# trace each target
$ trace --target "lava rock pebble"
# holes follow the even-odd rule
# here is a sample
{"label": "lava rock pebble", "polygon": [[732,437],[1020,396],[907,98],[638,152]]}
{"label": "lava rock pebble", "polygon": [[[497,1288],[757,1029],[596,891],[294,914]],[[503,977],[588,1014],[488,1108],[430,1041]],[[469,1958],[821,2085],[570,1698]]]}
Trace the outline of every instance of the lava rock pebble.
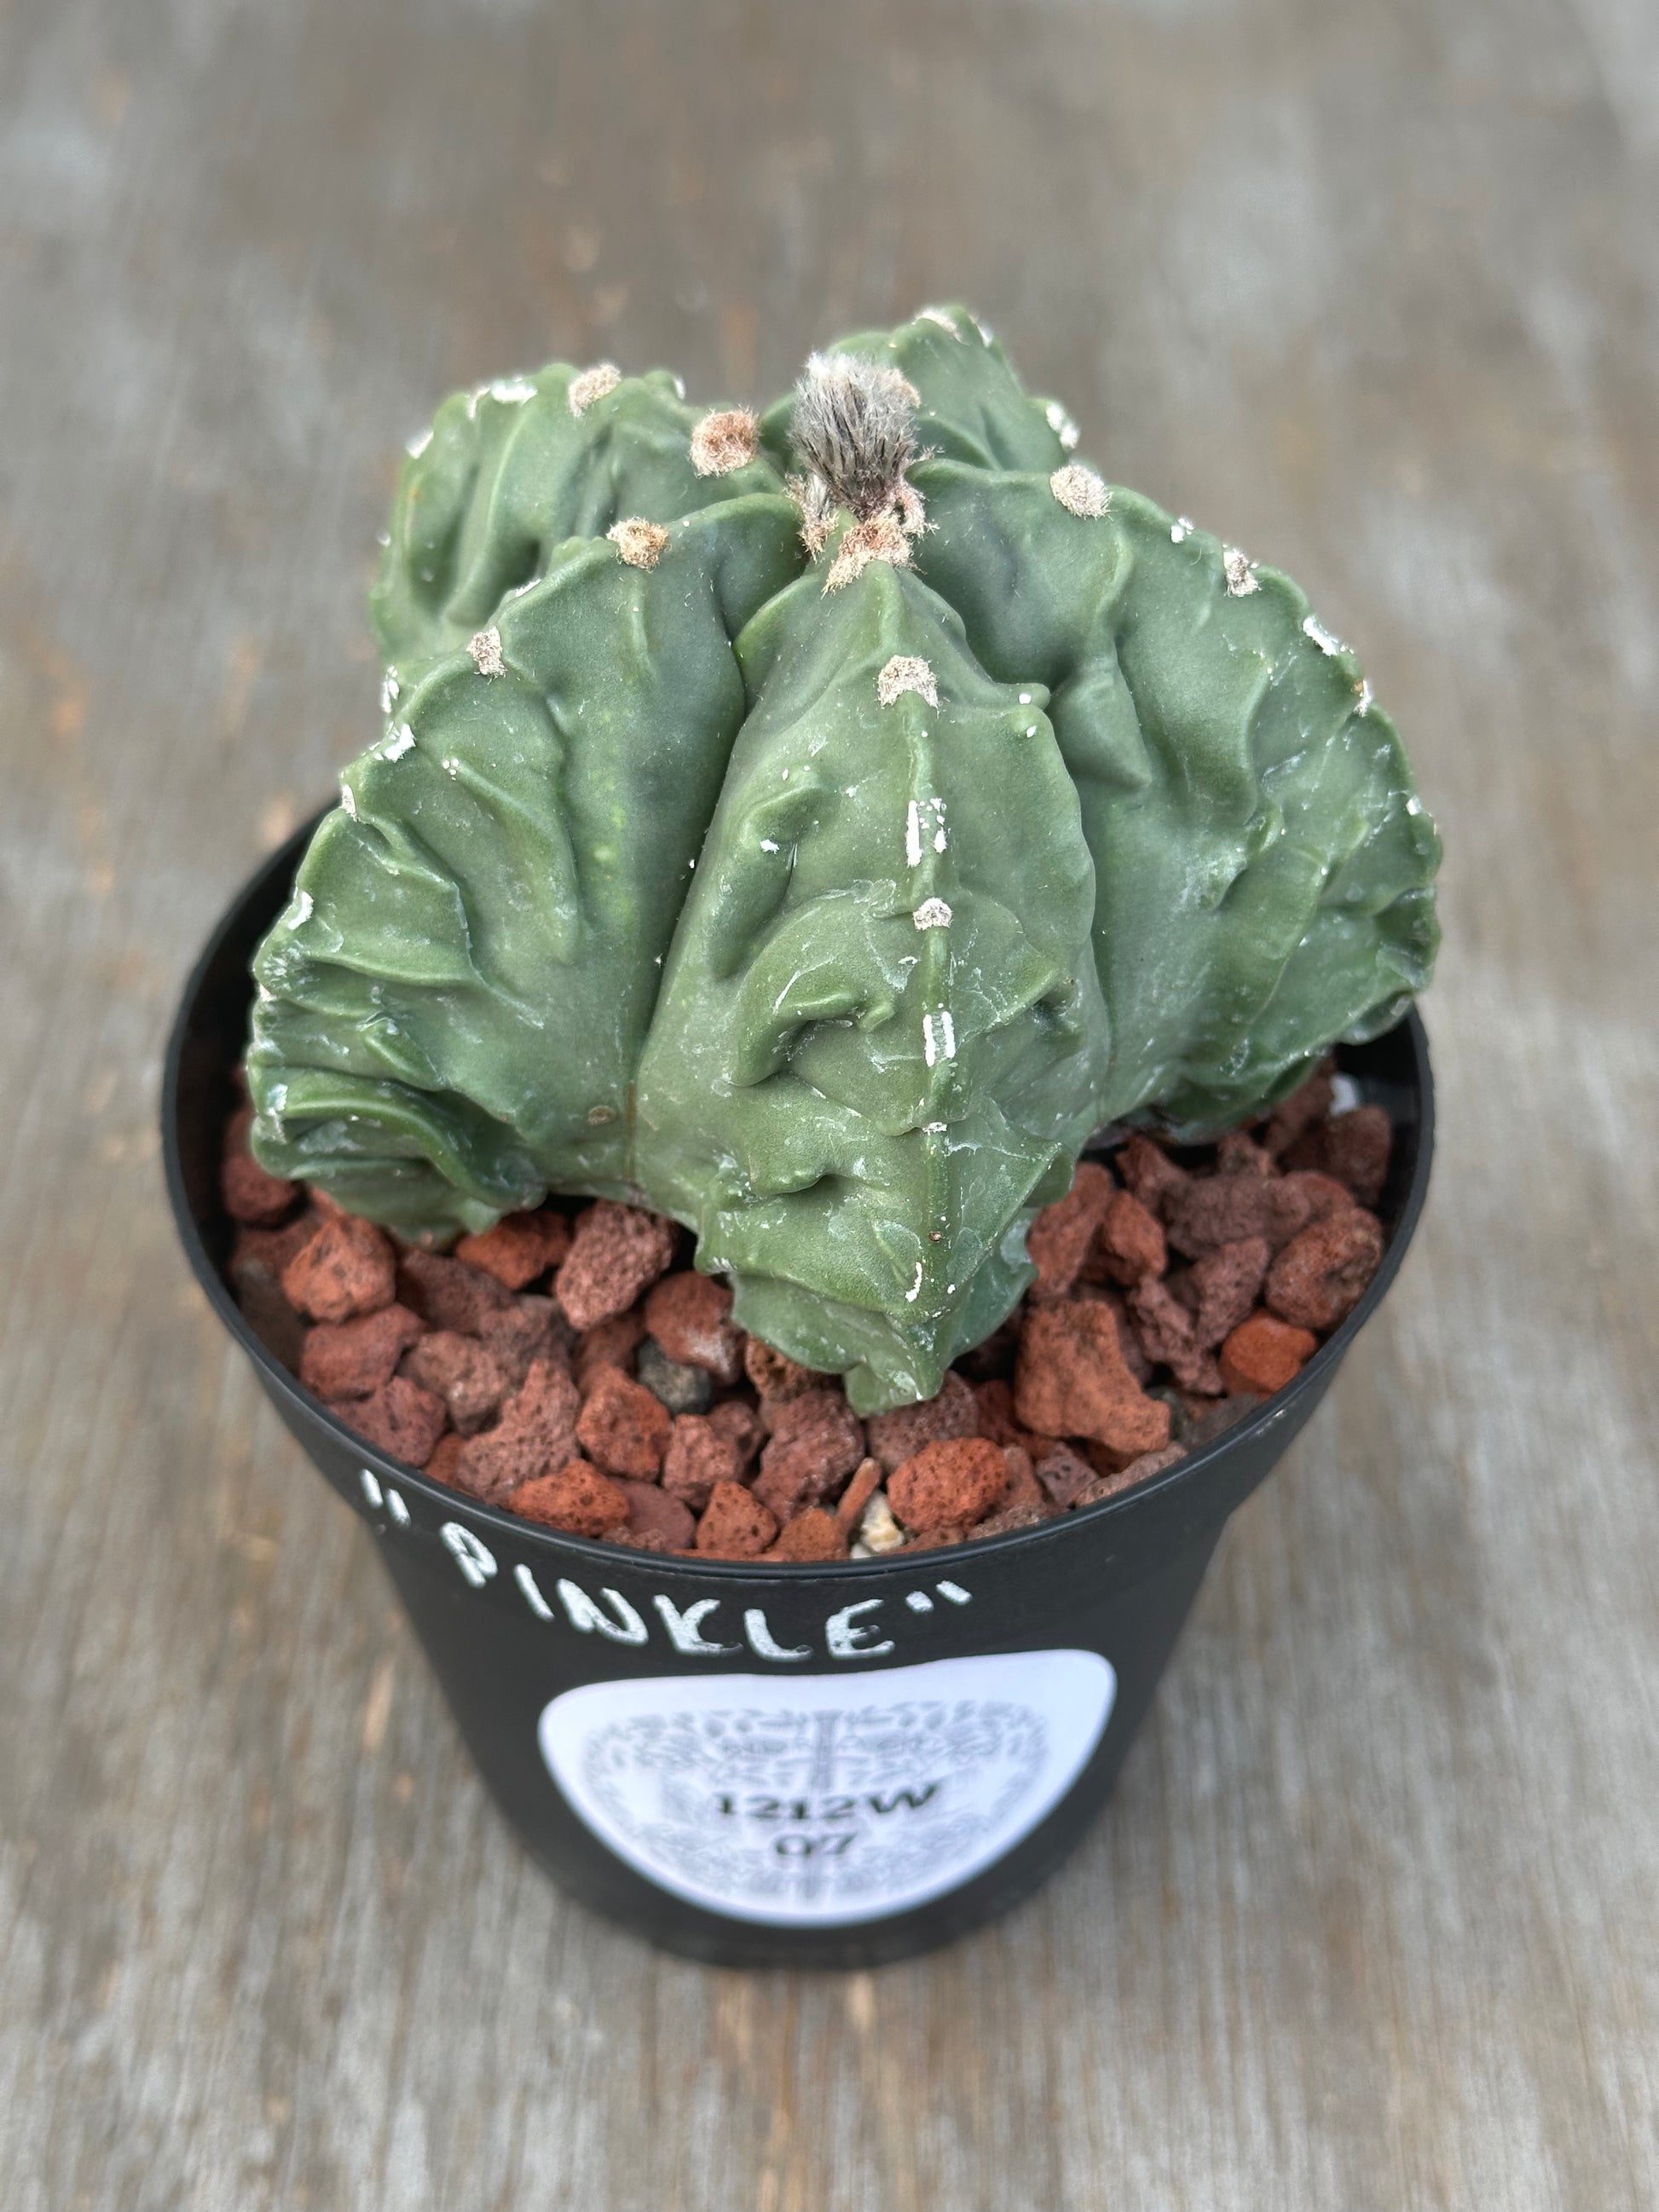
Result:
{"label": "lava rock pebble", "polygon": [[647,1335],[641,1340],[635,1359],[635,1371],[640,1382],[653,1393],[672,1414],[706,1412],[713,1399],[714,1380],[707,1368],[671,1358],[653,1336]]}
{"label": "lava rock pebble", "polygon": [[469,1439],[457,1463],[457,1480],[472,1494],[489,1503],[503,1503],[525,1482],[554,1470],[578,1455],[576,1430],[580,1401],[574,1383],[561,1367],[550,1360],[533,1363],[521,1390],[506,1402],[496,1426]]}
{"label": "lava rock pebble", "polygon": [[932,1399],[871,1417],[865,1424],[869,1451],[888,1474],[928,1442],[979,1435],[981,1425],[980,1407],[973,1389],[956,1372],[948,1372],[939,1392]]}
{"label": "lava rock pebble", "polygon": [[520,1291],[562,1261],[570,1248],[570,1226],[561,1213],[549,1210],[508,1214],[487,1232],[464,1237],[455,1247],[455,1259],[491,1274],[509,1291]]}
{"label": "lava rock pebble", "polygon": [[344,1401],[334,1408],[338,1418],[356,1434],[390,1455],[419,1469],[427,1465],[447,1425],[447,1413],[441,1398],[404,1376],[396,1376],[364,1397]]}
{"label": "lava rock pebble", "polygon": [[403,1254],[397,1270],[399,1297],[434,1328],[477,1335],[491,1316],[510,1310],[513,1304],[512,1294],[491,1274],[459,1261],[411,1249]]}
{"label": "lava rock pebble", "polygon": [[392,1304],[398,1282],[394,1249],[384,1233],[367,1221],[336,1213],[325,1218],[311,1237],[284,1268],[282,1278],[283,1292],[295,1309],[316,1322],[341,1322]]}
{"label": "lava rock pebble", "polygon": [[1268,1395],[1291,1381],[1317,1347],[1317,1339],[1310,1331],[1293,1326],[1265,1311],[1257,1312],[1238,1325],[1229,1335],[1221,1347],[1219,1364],[1228,1392]]}
{"label": "lava rock pebble", "polygon": [[513,1511],[573,1534],[596,1540],[612,1539],[630,1522],[629,1502],[621,1486],[586,1462],[574,1458],[553,1472],[528,1479],[512,1493]]}
{"label": "lava rock pebble", "polygon": [[778,1534],[779,1522],[767,1506],[750,1491],[732,1481],[717,1482],[696,1526],[695,1550],[708,1556],[736,1559],[757,1557],[768,1548]]}
{"label": "lava rock pebble", "polygon": [[607,1200],[599,1200],[578,1216],[568,1252],[554,1277],[554,1292],[573,1327],[584,1331],[625,1312],[672,1263],[675,1235],[672,1224],[660,1216]]}
{"label": "lava rock pebble", "polygon": [[1218,1346],[1254,1309],[1264,1283],[1272,1255],[1265,1237],[1252,1237],[1218,1247],[1193,1265],[1188,1279],[1195,1303],[1194,1333],[1196,1347],[1207,1351]]}
{"label": "lava rock pebble", "polygon": [[848,1547],[848,1539],[836,1514],[821,1506],[809,1506],[785,1524],[765,1556],[805,1563],[845,1559]]}
{"label": "lava rock pebble", "polygon": [[605,1473],[641,1479],[654,1477],[661,1469],[672,1433],[672,1421],[669,1412],[651,1391],[616,1368],[605,1367],[598,1370],[576,1424],[576,1436],[587,1456]]}
{"label": "lava rock pebble", "polygon": [[1129,1190],[1116,1191],[1105,1211],[1095,1241],[1106,1278],[1124,1286],[1163,1274],[1168,1256],[1164,1231],[1154,1214]]}
{"label": "lava rock pebble", "polygon": [[1349,1206],[1311,1224],[1287,1243],[1274,1261],[1266,1280],[1266,1303],[1280,1318],[1306,1329],[1328,1329],[1337,1325],[1354,1306],[1375,1273],[1382,1256],[1385,1238],[1376,1217],[1356,1206]]}
{"label": "lava rock pebble", "polygon": [[918,1531],[969,1526],[1000,1503],[1007,1483],[1008,1469],[1002,1449],[983,1437],[954,1437],[929,1443],[894,1472],[885,1486],[892,1510],[902,1526]]}
{"label": "lava rock pebble", "polygon": [[1386,1182],[1393,1144],[1392,1121],[1384,1108],[1366,1103],[1327,1121],[1298,1139],[1285,1155],[1288,1166],[1320,1171],[1340,1182],[1361,1206],[1372,1208],[1380,1199]]}
{"label": "lava rock pebble", "polygon": [[749,1337],[744,1350],[744,1370],[765,1407],[778,1407],[823,1386],[827,1379],[763,1343],[758,1337]]}
{"label": "lava rock pebble", "polygon": [[745,1463],[731,1437],[709,1419],[693,1413],[675,1418],[663,1462],[660,1485],[694,1512],[702,1511],[717,1482],[738,1482]]}
{"label": "lava rock pebble", "polygon": [[644,1336],[643,1316],[636,1310],[630,1310],[583,1332],[576,1340],[572,1354],[573,1372],[584,1392],[589,1388],[600,1368],[608,1366],[632,1374],[637,1349]]}
{"label": "lava rock pebble", "polygon": [[688,1550],[693,1544],[696,1525],[694,1515],[686,1503],[653,1483],[629,1478],[615,1478],[615,1486],[629,1503],[629,1533],[631,1537],[647,1539],[667,1550]]}
{"label": "lava rock pebble", "polygon": [[487,1344],[454,1331],[436,1331],[424,1336],[407,1354],[401,1371],[442,1398],[454,1429],[465,1437],[475,1432],[498,1413],[515,1386],[510,1369]]}
{"label": "lava rock pebble", "polygon": [[733,1387],[743,1376],[744,1334],[730,1319],[733,1295],[728,1286],[706,1275],[687,1271],[668,1275],[653,1285],[647,1297],[644,1314],[645,1328],[670,1360],[706,1370],[722,1386]]}
{"label": "lava rock pebble", "polygon": [[303,1386],[327,1402],[364,1397],[390,1380],[404,1352],[422,1335],[424,1325],[417,1316],[396,1303],[345,1322],[319,1324],[307,1332],[298,1375]]}
{"label": "lava rock pebble", "polygon": [[1123,1361],[1115,1316],[1103,1304],[1064,1302],[1031,1310],[1022,1337],[1014,1389],[1016,1412],[1025,1427],[1042,1436],[1090,1437],[1132,1454],[1161,1449],[1170,1439],[1169,1407],[1146,1395]]}
{"label": "lava rock pebble", "polygon": [[1041,1303],[1066,1297],[1074,1285],[1097,1231],[1117,1190],[1110,1172],[1097,1161],[1080,1161],[1067,1195],[1038,1212],[1027,1235],[1027,1253],[1038,1272],[1028,1294],[1033,1302]]}
{"label": "lava rock pebble", "polygon": [[835,1494],[866,1455],[864,1431],[840,1389],[815,1389],[777,1408],[771,1435],[762,1454],[761,1472],[755,1483],[755,1492],[781,1520],[804,1505],[820,1503]]}

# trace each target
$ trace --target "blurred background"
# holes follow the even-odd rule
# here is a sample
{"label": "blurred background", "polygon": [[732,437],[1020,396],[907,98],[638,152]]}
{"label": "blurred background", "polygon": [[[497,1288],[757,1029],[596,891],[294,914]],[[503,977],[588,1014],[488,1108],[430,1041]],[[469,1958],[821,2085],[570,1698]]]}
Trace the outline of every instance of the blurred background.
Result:
{"label": "blurred background", "polygon": [[[9,2210],[615,2205],[620,2212],[1118,2212],[1169,2208],[1650,2206],[1659,2195],[1659,1353],[1655,1007],[1659,1006],[1659,12],[1637,0],[59,0],[0,8],[0,2199]],[[969,301],[1080,422],[1092,462],[1298,577],[1399,720],[1446,839],[1444,963],[1425,1009],[1443,1095],[1436,1190],[1405,1274],[1287,1464],[1236,1520],[1108,1815],[1053,1886],[1004,1923],[933,1959],[854,1978],[718,1973],[657,1956],[562,1900],[488,1807],[359,1526],[316,1482],[188,1279],[162,1205],[153,1121],[161,1041],[187,964],[229,895],[379,726],[364,594],[401,445],[448,388],[558,357],[679,368],[695,399],[769,398],[817,343],[942,298]]]}

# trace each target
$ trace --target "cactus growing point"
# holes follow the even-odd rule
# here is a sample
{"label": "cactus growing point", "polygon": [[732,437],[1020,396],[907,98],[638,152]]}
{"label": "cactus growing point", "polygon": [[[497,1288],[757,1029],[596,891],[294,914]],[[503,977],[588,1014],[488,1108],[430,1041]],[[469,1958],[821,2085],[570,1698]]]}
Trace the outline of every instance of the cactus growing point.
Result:
{"label": "cactus growing point", "polygon": [[1030,1279],[1024,1232],[1101,1124],[1139,1116],[1196,1137],[1248,1117],[1288,1092],[1330,1042],[1389,1027],[1431,971],[1437,843],[1392,724],[1294,584],[1087,467],[1063,409],[1026,395],[996,343],[961,309],[931,309],[896,331],[842,340],[766,416],[687,406],[671,377],[559,367],[447,401],[404,465],[372,612],[388,658],[385,734],[354,763],[301,866],[291,903],[259,949],[249,1070],[259,1159],[410,1237],[439,1241],[558,1192],[641,1200],[696,1231],[699,1266],[730,1275],[739,1322],[810,1367],[842,1373],[861,1413],[933,1395],[950,1361],[997,1326]]}

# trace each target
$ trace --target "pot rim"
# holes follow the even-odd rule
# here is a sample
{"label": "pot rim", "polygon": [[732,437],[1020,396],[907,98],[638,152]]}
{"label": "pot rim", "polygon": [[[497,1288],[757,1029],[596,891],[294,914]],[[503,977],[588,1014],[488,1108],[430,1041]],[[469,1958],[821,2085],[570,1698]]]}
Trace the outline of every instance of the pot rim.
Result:
{"label": "pot rim", "polygon": [[[268,1390],[293,1401],[330,1429],[346,1450],[394,1470],[397,1480],[445,1514],[461,1510],[520,1545],[546,1544],[551,1553],[589,1557],[597,1564],[656,1559],[727,1582],[752,1583],[757,1575],[793,1582],[827,1571],[873,1581],[915,1574],[916,1553],[911,1547],[872,1559],[804,1563],[653,1554],[632,1547],[586,1538],[511,1513],[441,1483],[361,1438],[276,1359],[252,1329],[210,1256],[190,1202],[180,1139],[179,1104],[184,1063],[202,993],[226,943],[272,882],[292,876],[319,817],[313,817],[284,842],[244,884],[219,917],[184,985],[168,1038],[160,1100],[161,1136],[165,1182],[174,1221],[192,1271],[218,1317],[258,1370]],[[1395,1279],[1420,1218],[1430,1179],[1435,1133],[1434,1087],[1426,1032],[1414,1001],[1390,1036],[1403,1027],[1412,1054],[1411,1083],[1418,1102],[1417,1150],[1412,1174],[1377,1270],[1353,1309],[1288,1383],[1216,1437],[1163,1471],[1109,1498],[1028,1527],[929,1551],[943,1562],[970,1553],[984,1559],[1062,1540],[1071,1525],[1137,1513],[1152,1501],[1162,1504],[1200,1486],[1237,1444],[1261,1433],[1310,1396],[1321,1396],[1334,1370]]]}

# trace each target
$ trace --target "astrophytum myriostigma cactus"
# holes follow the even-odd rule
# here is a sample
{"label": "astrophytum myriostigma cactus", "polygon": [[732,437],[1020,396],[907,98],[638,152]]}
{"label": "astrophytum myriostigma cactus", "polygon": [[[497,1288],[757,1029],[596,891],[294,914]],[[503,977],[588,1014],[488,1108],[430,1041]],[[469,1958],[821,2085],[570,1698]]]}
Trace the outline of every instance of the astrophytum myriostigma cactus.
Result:
{"label": "astrophytum myriostigma cactus", "polygon": [[1060,407],[1027,397],[1000,349],[965,312],[940,309],[833,348],[766,416],[687,406],[672,378],[558,367],[447,401],[404,466],[372,611],[388,659],[384,735],[351,766],[300,868],[291,902],[259,949],[249,1069],[259,1159],[408,1236],[438,1241],[559,1192],[641,1200],[696,1231],[699,1266],[730,1276],[740,1322],[811,1368],[840,1372],[861,1413],[933,1395],[951,1360],[994,1329],[1030,1279],[1024,1233],[1097,1127],[1135,1115],[1197,1136],[1263,1110],[1332,1042],[1390,1026],[1431,973],[1437,842],[1392,725],[1294,584],[1072,459],[1078,435]]}

